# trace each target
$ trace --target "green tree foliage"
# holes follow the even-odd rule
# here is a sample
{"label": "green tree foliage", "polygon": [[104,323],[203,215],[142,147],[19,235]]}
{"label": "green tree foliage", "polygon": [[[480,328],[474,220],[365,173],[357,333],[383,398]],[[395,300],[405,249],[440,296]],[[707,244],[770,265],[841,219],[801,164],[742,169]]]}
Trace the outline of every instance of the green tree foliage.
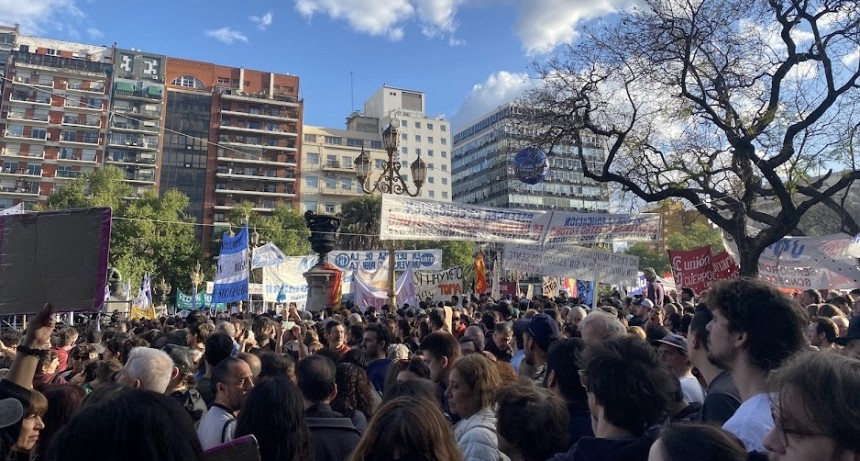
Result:
{"label": "green tree foliage", "polygon": [[53,210],[107,206],[111,207],[113,214],[110,255],[110,264],[121,272],[124,281],[130,280],[134,291],[145,273],[150,273],[154,283],[163,276],[174,288],[190,286],[189,275],[194,265],[202,256],[192,219],[184,215],[184,211],[188,204],[188,198],[180,192],[173,190],[166,191],[161,197],[152,192],[136,200],[127,199],[133,195],[131,187],[125,182],[122,170],[110,166],[78,179],[53,194],[41,209]]}
{"label": "green tree foliage", "polygon": [[724,250],[721,237],[721,233],[719,229],[700,222],[694,222],[684,232],[671,234],[668,239],[668,248],[674,250],[689,250],[702,247],[706,245],[710,245],[714,253],[718,253]]}
{"label": "green tree foliage", "polygon": [[[248,200],[234,205],[228,214],[227,219],[234,231],[242,227],[247,217],[250,233],[258,232],[260,244],[272,242],[288,256],[308,255],[310,251],[310,244],[308,238],[310,234],[303,216],[294,208],[285,204],[278,204],[271,216],[264,216],[253,210],[254,204]],[[220,243],[214,247],[217,254]],[[215,236],[214,240],[220,241],[220,236]]]}
{"label": "green tree foliage", "polygon": [[639,270],[643,269],[647,267],[653,267],[658,274],[660,274],[671,271],[669,263],[667,252],[659,252],[654,250],[646,243],[636,243],[631,245],[627,249],[625,253],[640,257],[639,264]]}

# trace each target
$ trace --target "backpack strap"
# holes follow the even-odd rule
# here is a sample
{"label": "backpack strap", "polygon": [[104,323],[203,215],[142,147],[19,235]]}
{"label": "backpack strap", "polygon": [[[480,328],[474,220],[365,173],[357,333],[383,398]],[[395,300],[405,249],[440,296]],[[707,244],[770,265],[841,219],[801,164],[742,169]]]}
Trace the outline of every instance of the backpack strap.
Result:
{"label": "backpack strap", "polygon": [[229,428],[230,424],[236,421],[236,419],[232,418],[227,421],[224,424],[222,428],[221,435],[221,443],[225,443],[227,441],[226,437],[228,428]]}

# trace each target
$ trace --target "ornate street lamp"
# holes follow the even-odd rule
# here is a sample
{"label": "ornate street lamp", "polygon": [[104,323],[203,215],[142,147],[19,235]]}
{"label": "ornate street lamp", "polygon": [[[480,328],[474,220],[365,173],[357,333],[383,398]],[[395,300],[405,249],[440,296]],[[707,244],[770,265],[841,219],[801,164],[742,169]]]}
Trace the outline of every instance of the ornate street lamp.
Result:
{"label": "ornate street lamp", "polygon": [[[387,153],[387,160],[379,177],[375,182],[370,180],[371,167],[370,156],[365,152],[363,146],[360,154],[354,161],[358,179],[365,194],[372,194],[376,192],[415,197],[419,195],[427,173],[426,163],[421,159],[420,153],[410,167],[415,188],[414,191],[410,190],[407,180],[400,174],[401,165],[399,161],[395,161],[395,155],[398,151],[400,136],[399,128],[400,123],[398,118],[391,116],[388,127],[382,133],[383,146]],[[388,303],[391,309],[396,309],[394,242],[388,241],[388,252],[389,269],[388,278]]]}
{"label": "ornate street lamp", "polygon": [[196,302],[197,296],[197,288],[199,284],[203,282],[203,275],[201,271],[201,266],[198,260],[193,270],[190,275],[191,279],[192,287],[192,310],[195,311],[197,310]]}

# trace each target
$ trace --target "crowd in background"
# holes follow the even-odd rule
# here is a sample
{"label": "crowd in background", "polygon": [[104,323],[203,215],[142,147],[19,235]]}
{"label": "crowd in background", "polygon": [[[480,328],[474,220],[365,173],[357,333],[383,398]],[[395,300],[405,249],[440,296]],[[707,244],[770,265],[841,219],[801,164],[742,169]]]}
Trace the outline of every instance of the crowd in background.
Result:
{"label": "crowd in background", "polygon": [[0,458],[51,460],[201,460],[231,442],[253,434],[263,461],[298,460],[425,460],[578,460],[855,460],[860,459],[860,290],[823,295],[811,289],[794,297],[765,282],[745,279],[719,282],[706,293],[665,293],[658,280],[651,278],[643,296],[604,298],[594,310],[567,296],[492,300],[485,296],[393,308],[299,310],[293,304],[267,313],[214,314],[196,311],[152,320],[126,320],[115,314],[73,326],[59,325],[49,307],[31,320],[23,332],[9,330],[0,337]]}

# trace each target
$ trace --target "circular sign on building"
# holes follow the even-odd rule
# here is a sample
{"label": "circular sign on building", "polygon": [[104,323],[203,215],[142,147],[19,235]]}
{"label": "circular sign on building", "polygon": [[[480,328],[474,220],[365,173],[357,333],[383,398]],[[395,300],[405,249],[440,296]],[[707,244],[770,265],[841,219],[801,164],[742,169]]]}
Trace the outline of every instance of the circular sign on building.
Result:
{"label": "circular sign on building", "polygon": [[547,156],[544,152],[536,148],[531,147],[527,147],[516,154],[514,161],[514,170],[519,180],[527,184],[533,185],[545,180],[549,172],[549,164]]}

